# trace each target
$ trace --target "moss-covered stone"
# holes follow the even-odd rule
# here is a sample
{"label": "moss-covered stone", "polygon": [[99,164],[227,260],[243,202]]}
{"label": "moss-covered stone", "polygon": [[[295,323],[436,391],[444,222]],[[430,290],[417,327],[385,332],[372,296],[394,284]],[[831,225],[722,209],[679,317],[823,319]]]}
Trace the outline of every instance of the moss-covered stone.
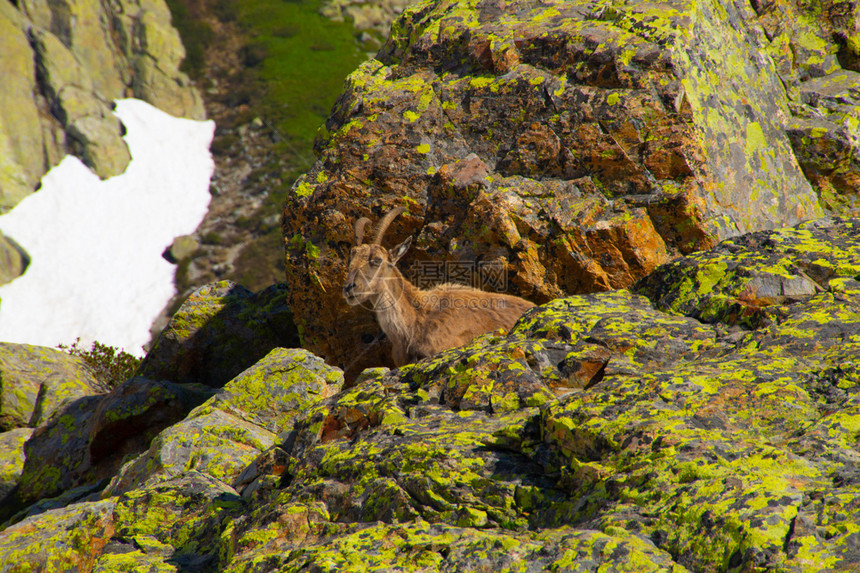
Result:
{"label": "moss-covered stone", "polygon": [[46,422],[54,412],[74,399],[99,393],[100,384],[81,360],[59,350],[29,345],[0,342],[0,430],[28,427],[33,428]]}

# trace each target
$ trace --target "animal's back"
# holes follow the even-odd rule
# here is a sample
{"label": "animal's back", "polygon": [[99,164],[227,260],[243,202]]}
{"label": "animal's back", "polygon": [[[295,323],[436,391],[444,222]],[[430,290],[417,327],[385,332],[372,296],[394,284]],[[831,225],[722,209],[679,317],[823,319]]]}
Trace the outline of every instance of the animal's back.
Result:
{"label": "animal's back", "polygon": [[465,344],[476,336],[502,328],[509,330],[523,313],[535,305],[518,297],[500,293],[492,293],[453,283],[447,283],[433,288],[423,293],[421,304],[424,308],[424,332],[435,333],[435,342],[448,348]]}

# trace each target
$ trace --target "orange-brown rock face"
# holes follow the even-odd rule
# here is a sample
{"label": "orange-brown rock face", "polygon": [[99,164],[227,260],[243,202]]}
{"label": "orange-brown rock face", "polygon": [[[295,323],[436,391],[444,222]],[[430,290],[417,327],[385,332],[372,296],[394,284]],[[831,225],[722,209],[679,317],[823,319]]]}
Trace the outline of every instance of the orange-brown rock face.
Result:
{"label": "orange-brown rock face", "polygon": [[764,55],[766,36],[750,32],[758,23],[749,5],[721,2],[627,3],[616,6],[580,3],[485,0],[480,2],[423,1],[405,11],[382,50],[350,76],[317,145],[319,160],[295,185],[285,205],[284,229],[290,301],[306,347],[346,370],[348,380],[365,367],[391,363],[372,312],[347,306],[340,297],[355,219],[365,216],[375,221],[396,205],[409,208],[392,226],[382,244],[389,247],[412,235],[416,241],[399,265],[407,276],[426,285],[443,281],[470,282],[491,290],[498,288],[540,303],[564,295],[625,287],[666,261],[745,231],[791,224],[823,214],[815,192],[804,175],[784,129],[789,110],[785,89],[771,59]]}

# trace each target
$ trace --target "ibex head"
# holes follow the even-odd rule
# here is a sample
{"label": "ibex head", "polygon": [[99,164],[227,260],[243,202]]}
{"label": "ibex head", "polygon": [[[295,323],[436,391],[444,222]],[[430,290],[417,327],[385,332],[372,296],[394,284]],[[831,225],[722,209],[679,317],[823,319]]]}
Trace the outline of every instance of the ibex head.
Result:
{"label": "ibex head", "polygon": [[397,275],[395,265],[408,249],[413,237],[409,237],[390,251],[380,245],[384,234],[393,220],[406,210],[402,207],[398,207],[387,213],[379,223],[372,244],[362,244],[365,228],[371,222],[366,218],[362,218],[355,222],[355,243],[351,250],[347,277],[343,287],[343,297],[351,307],[369,300],[373,302],[386,288],[386,281]]}

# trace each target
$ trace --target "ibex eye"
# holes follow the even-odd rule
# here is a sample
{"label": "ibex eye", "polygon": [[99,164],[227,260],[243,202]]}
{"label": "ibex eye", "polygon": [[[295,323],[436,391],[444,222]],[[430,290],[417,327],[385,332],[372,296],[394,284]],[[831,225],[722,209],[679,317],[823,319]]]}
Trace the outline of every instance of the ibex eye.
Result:
{"label": "ibex eye", "polygon": [[377,266],[381,265],[383,261],[382,260],[382,259],[377,257],[372,259],[371,260],[370,262],[371,266]]}

